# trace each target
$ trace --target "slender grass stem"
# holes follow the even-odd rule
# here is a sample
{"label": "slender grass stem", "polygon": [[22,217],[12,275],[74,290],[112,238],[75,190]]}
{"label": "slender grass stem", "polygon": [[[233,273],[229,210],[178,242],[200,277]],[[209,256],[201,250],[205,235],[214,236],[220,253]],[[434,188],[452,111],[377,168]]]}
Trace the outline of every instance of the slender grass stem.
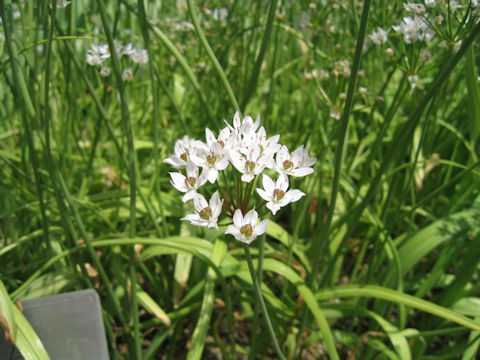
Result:
{"label": "slender grass stem", "polygon": [[[209,104],[205,95],[201,88],[197,78],[194,73],[192,69],[181,53],[172,41],[168,38],[166,34],[157,27],[153,25],[149,22],[146,23],[155,36],[160,40],[177,60],[184,71],[188,79],[197,93],[202,104],[207,114],[211,121],[216,123],[216,125],[220,123],[218,119],[214,117]],[[134,8],[129,3],[124,0],[120,0],[132,13],[137,14]]]}
{"label": "slender grass stem", "polygon": [[235,96],[233,92],[232,88],[224,71],[217,59],[210,46],[206,38],[198,20],[193,3],[193,0],[187,0],[188,9],[194,25],[196,33],[200,41],[218,74],[225,89],[235,110],[240,110],[239,105]]}
{"label": "slender grass stem", "polygon": [[276,352],[279,358],[283,360],[286,359],[282,352],[274,331],[267,308],[266,307],[258,280],[253,264],[248,244],[243,244],[243,246],[247,262],[252,280],[253,283],[257,301],[259,302],[263,312],[265,319],[266,324],[271,338]]}
{"label": "slender grass stem", "polygon": [[[344,148],[349,122],[350,113],[354,98],[356,80],[358,73],[365,36],[370,8],[371,0],[364,0],[363,8],[352,67],[344,110],[342,114],[338,140],[337,150],[335,160],[335,168],[327,219],[320,238],[320,245],[316,246],[312,261],[313,265],[308,281],[308,286],[314,291],[317,286],[315,281],[318,269],[320,263],[319,259],[323,243],[328,243],[330,227],[332,222],[335,209],[342,166]],[[299,333],[296,339],[301,339],[309,314],[305,311],[301,324]],[[338,255],[334,259],[338,259]]]}
{"label": "slender grass stem", "polygon": [[27,87],[24,76],[19,67],[17,47],[11,36],[13,25],[12,26],[11,6],[6,8],[3,0],[0,0],[0,8],[8,54],[11,64],[15,87],[14,88],[21,110],[21,116],[31,160],[35,183],[37,189],[43,229],[43,238],[48,247],[51,248],[49,232],[49,220],[46,211],[46,206],[44,198],[44,186],[42,177],[39,170],[39,164],[35,149],[32,131],[29,123],[28,116],[35,116],[36,112],[33,108],[32,102]]}
{"label": "slender grass stem", "polygon": [[267,48],[269,42],[275,16],[277,5],[277,0],[271,0],[269,3],[269,8],[266,26],[263,35],[262,41],[258,55],[255,62],[254,68],[252,72],[249,80],[248,85],[245,90],[241,106],[241,111],[244,111],[247,104],[249,100],[253,94],[255,90],[259,75],[261,67]]}
{"label": "slender grass stem", "polygon": [[[353,62],[344,110],[341,119],[337,150],[335,160],[335,168],[330,200],[330,204],[328,210],[327,220],[320,238],[320,243],[328,243],[329,239],[329,233],[336,205],[340,177],[341,173],[345,141],[349,123],[350,112],[352,107],[355,90],[356,79],[358,74],[367,25],[367,21],[370,9],[371,0],[364,0],[363,9]],[[308,283],[310,287],[316,288],[315,279],[319,264],[320,246],[317,246],[317,250],[313,256],[313,264],[312,271],[310,275]]]}
{"label": "slender grass stem", "polygon": [[[355,229],[359,219],[374,194],[382,176],[385,172],[388,165],[398,153],[398,149],[404,148],[404,144],[411,139],[411,135],[418,123],[422,115],[424,110],[430,101],[436,96],[442,85],[447,79],[466,52],[480,33],[480,22],[462,43],[462,45],[458,51],[444,67],[442,67],[438,75],[430,86],[429,90],[421,100],[419,104],[412,113],[407,121],[399,132],[389,150],[379,167],[375,176],[370,182],[368,190],[361,203],[350,212],[350,218],[352,219],[349,223],[348,229],[343,237],[339,247],[334,255],[329,262],[337,258],[342,251],[344,245]],[[324,279],[327,280],[331,273],[333,267],[328,265]]]}
{"label": "slender grass stem", "polygon": [[[110,23],[107,16],[103,0],[98,0],[98,4],[100,15],[111,55],[112,65],[120,98],[122,121],[124,134],[127,140],[128,156],[128,171],[130,183],[130,205],[129,228],[129,237],[133,239],[136,235],[136,183],[137,179],[135,153],[132,127],[128,105],[127,95],[121,73],[120,63],[117,55],[113,37],[110,27]],[[131,292],[131,319],[133,323],[134,337],[134,344],[136,359],[142,359],[141,338],[140,338],[137,290],[136,261],[136,257],[134,248],[130,248],[130,270]]]}

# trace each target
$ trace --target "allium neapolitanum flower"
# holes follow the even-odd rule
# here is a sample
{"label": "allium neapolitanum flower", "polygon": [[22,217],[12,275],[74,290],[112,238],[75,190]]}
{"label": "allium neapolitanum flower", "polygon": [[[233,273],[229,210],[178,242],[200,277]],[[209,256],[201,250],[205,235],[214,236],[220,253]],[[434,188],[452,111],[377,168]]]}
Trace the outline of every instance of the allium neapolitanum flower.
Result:
{"label": "allium neapolitanum flower", "polygon": [[[218,228],[218,222],[222,214],[234,224],[229,225],[225,233],[233,235],[237,240],[249,244],[258,236],[266,232],[268,220],[259,221],[259,217],[266,215],[267,209],[274,215],[283,207],[302,198],[305,194],[299,190],[289,188],[288,176],[303,177],[312,173],[316,159],[309,156],[308,149],[302,145],[291,154],[286,146],[278,143],[280,135],[268,137],[264,127],[260,125],[259,117],[254,121],[249,115],[242,119],[237,111],[233,120],[233,126],[227,123],[226,127],[220,130],[217,137],[209,128],[205,130],[205,143],[185,136],[175,142],[174,153],[163,161],[176,168],[178,172],[170,172],[172,186],[185,194],[181,200],[185,203],[193,199],[193,213],[181,218],[197,226]],[[200,192],[211,190],[212,186],[218,187],[208,203]],[[262,174],[262,188],[257,186],[258,175]]]}
{"label": "allium neapolitanum flower", "polygon": [[237,209],[233,216],[233,225],[229,225],[225,234],[229,234],[233,235],[236,239],[244,243],[249,244],[259,235],[263,234],[267,230],[268,221],[264,220],[257,224],[258,220],[258,216],[257,212],[253,209],[248,212],[244,217],[241,210]]}
{"label": "allium neapolitanum flower", "polygon": [[281,174],[275,183],[267,174],[263,174],[263,183],[264,189],[257,188],[256,190],[261,197],[267,201],[266,207],[271,210],[274,216],[279,209],[285,206],[292,202],[298,201],[302,197],[305,195],[304,193],[299,190],[295,189],[287,191],[289,184],[288,178],[285,174]]}
{"label": "allium neapolitanum flower", "polygon": [[[139,47],[135,47],[129,42],[126,46],[118,42],[115,47],[116,49],[117,55],[120,59],[125,55],[129,57],[134,63],[141,64],[148,62],[148,51]],[[107,44],[99,45],[92,44],[90,49],[87,50],[86,55],[86,61],[90,66],[94,66],[102,64],[107,59],[111,56],[109,48]],[[123,80],[128,81],[133,79],[133,71],[129,66],[123,70],[122,76]],[[106,66],[103,65],[101,69],[101,76],[106,78],[110,73],[110,69]],[[61,0],[64,3],[69,3],[71,2]],[[57,4],[61,1],[57,0]]]}
{"label": "allium neapolitanum flower", "polygon": [[195,209],[195,213],[186,215],[186,216],[180,220],[186,220],[191,222],[191,224],[198,226],[206,226],[210,228],[213,227],[218,229],[217,221],[222,209],[223,201],[219,197],[217,190],[212,196],[208,204],[203,196],[199,194],[195,194],[195,196],[193,199]]}
{"label": "allium neapolitanum flower", "polygon": [[186,177],[180,173],[176,172],[170,172],[171,180],[171,184],[178,190],[185,193],[182,199],[183,202],[193,199],[197,193],[196,191],[200,186],[204,185],[207,179],[208,172],[204,170],[200,176],[199,171],[199,167],[195,164],[193,162],[189,161],[186,168]]}

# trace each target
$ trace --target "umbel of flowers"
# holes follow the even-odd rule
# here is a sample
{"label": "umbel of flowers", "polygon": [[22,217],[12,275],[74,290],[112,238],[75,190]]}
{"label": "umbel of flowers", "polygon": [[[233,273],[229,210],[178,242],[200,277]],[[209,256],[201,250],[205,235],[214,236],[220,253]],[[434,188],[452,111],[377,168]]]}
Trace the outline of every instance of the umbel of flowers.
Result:
{"label": "umbel of flowers", "polygon": [[[163,161],[179,170],[170,174],[172,186],[184,194],[181,201],[186,202],[193,201],[193,213],[181,218],[195,225],[218,229],[218,224],[222,215],[234,223],[229,225],[224,234],[230,234],[243,243],[249,244],[258,236],[266,232],[268,221],[259,219],[259,212],[264,215],[269,211],[274,215],[283,207],[298,200],[306,194],[296,189],[289,189],[289,177],[303,177],[312,173],[316,159],[308,156],[308,148],[301,146],[291,153],[286,146],[279,143],[280,134],[268,138],[258,116],[255,121],[249,116],[242,118],[238,111],[233,118],[233,126],[226,122],[226,127],[220,130],[217,137],[209,128],[205,130],[205,142],[185,137],[176,141],[173,154]],[[203,194],[207,188],[217,188],[208,202]],[[257,187],[259,177],[262,185]]]}

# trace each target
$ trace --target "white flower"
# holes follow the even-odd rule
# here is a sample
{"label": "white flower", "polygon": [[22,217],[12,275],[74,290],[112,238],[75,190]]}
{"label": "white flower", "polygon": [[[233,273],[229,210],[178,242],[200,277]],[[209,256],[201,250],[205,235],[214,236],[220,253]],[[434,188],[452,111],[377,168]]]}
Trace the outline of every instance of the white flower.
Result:
{"label": "white flower", "polygon": [[128,67],[130,68],[126,68],[122,73],[122,79],[125,81],[129,81],[133,80],[133,72],[132,68]]}
{"label": "white flower", "polygon": [[310,174],[314,172],[313,168],[310,167],[316,162],[316,158],[310,158],[308,154],[308,148],[304,148],[303,145],[297,149],[290,154],[287,147],[284,145],[276,155],[276,160],[274,168],[278,173],[283,174],[290,175],[296,177],[302,177]]}
{"label": "white flower", "polygon": [[147,50],[144,49],[139,47],[135,47],[129,54],[132,60],[136,63],[143,63],[141,64],[148,62],[148,58],[149,59]]}
{"label": "white flower", "polygon": [[215,227],[218,231],[217,221],[222,209],[223,202],[220,198],[217,190],[212,196],[208,204],[203,195],[196,194],[193,200],[195,209],[195,213],[186,215],[182,220],[190,221],[191,224],[197,226],[205,226],[209,228]]}
{"label": "white flower", "polygon": [[423,4],[417,3],[405,3],[403,4],[406,11],[420,16],[425,14],[426,10],[425,6]]}
{"label": "white flower", "polygon": [[295,189],[287,191],[289,184],[287,175],[283,174],[280,175],[275,183],[273,181],[269,176],[264,174],[263,177],[263,183],[264,189],[257,188],[256,190],[261,197],[267,201],[266,207],[271,210],[274,216],[280,208],[285,206],[292,202],[298,201],[302,197],[305,195],[304,193],[299,190]]}
{"label": "white flower", "polygon": [[222,22],[226,21],[228,14],[228,9],[225,7],[220,7],[222,8],[217,8],[213,9],[212,16],[214,20],[218,21],[222,21]]}
{"label": "white flower", "polygon": [[103,66],[100,71],[100,75],[103,77],[108,77],[110,75],[111,71],[110,67],[106,66]]}
{"label": "white flower", "polygon": [[195,150],[195,145],[197,142],[197,140],[191,139],[186,135],[181,139],[177,140],[174,147],[174,155],[162,161],[178,169],[186,167],[188,161],[191,155]]}
{"label": "white flower", "polygon": [[92,44],[90,49],[87,50],[86,57],[86,62],[90,65],[92,66],[101,64],[102,62],[110,57],[110,54],[109,49],[107,44],[102,45],[98,46],[94,44]]}
{"label": "white flower", "polygon": [[407,78],[410,83],[411,87],[410,95],[414,92],[415,88],[422,88],[422,86],[420,84],[420,79],[418,75],[416,74],[409,74]]}
{"label": "white flower", "polygon": [[274,154],[282,147],[278,142],[280,135],[276,135],[267,139],[266,132],[263,126],[262,126],[256,135],[256,146],[258,146],[260,150],[260,157],[261,161],[265,162],[267,167],[271,169],[275,165],[273,160]]}
{"label": "white flower", "polygon": [[261,157],[260,151],[260,147],[254,144],[249,149],[247,154],[243,154],[238,150],[230,150],[230,160],[236,169],[242,173],[241,180],[244,182],[249,182],[254,179],[254,177],[262,172],[265,168],[267,164],[266,161],[267,159]]}
{"label": "white flower", "polygon": [[264,220],[257,224],[258,220],[258,216],[257,212],[253,209],[248,212],[244,217],[241,210],[237,209],[234,214],[233,219],[233,225],[229,225],[225,233],[233,235],[236,239],[244,243],[249,244],[258,236],[266,232],[268,221]]}
{"label": "white flower", "polygon": [[375,44],[377,45],[381,45],[387,42],[387,39],[389,30],[384,30],[383,28],[379,27],[375,30],[371,33],[373,34],[368,35],[369,39]]}
{"label": "white flower", "polygon": [[131,43],[124,45],[120,43],[116,44],[116,50],[118,57],[122,57],[124,55],[129,55],[134,51],[133,46]]}
{"label": "white flower", "polygon": [[[196,165],[208,170],[208,181],[213,184],[216,180],[218,176],[218,171],[225,170],[228,166],[229,163],[228,152],[224,150],[220,143],[216,141],[211,143],[212,138],[210,138],[209,143],[205,144],[200,141],[197,141],[195,153],[191,154],[191,159]],[[213,133],[212,135],[214,140]]]}
{"label": "white flower", "polygon": [[417,16],[412,17],[404,17],[400,25],[396,26],[391,26],[395,31],[403,35],[405,43],[412,43],[416,41],[428,41],[432,39],[434,35],[434,33],[422,19]]}
{"label": "white flower", "polygon": [[189,161],[187,164],[186,171],[187,176],[177,172],[170,172],[171,179],[171,183],[175,188],[181,192],[186,192],[182,199],[183,202],[193,199],[197,193],[196,190],[207,182],[207,172],[203,170],[201,175],[199,175],[199,169],[193,162]]}
{"label": "white flower", "polygon": [[436,0],[425,0],[425,5],[428,7],[433,7],[437,4],[435,4]]}
{"label": "white flower", "polygon": [[56,6],[60,8],[64,8],[70,4],[71,2],[72,1],[61,0],[57,0],[56,2]]}

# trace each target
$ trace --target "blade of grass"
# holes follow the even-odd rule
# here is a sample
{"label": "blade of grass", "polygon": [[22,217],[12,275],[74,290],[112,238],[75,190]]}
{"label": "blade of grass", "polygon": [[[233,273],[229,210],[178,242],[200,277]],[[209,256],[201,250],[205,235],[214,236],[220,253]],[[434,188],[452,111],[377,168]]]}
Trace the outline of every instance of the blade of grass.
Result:
{"label": "blade of grass", "polygon": [[345,285],[322,289],[317,292],[316,297],[318,301],[328,300],[336,298],[353,297],[372,297],[377,299],[381,299],[405,305],[431,314],[456,323],[463,326],[476,331],[480,331],[480,323],[474,321],[456,312],[422,299],[387,288],[381,286],[371,285]]}
{"label": "blade of grass", "polygon": [[[205,344],[205,340],[209,329],[215,298],[215,293],[214,289],[216,280],[216,273],[210,268],[208,268],[207,273],[202,304],[199,317],[192,336],[190,349],[187,356],[187,360],[198,360],[202,358],[202,355]],[[223,257],[227,251],[227,246],[225,241],[217,238],[215,241],[212,254],[212,262],[219,266]]]}
{"label": "blade of grass", "polygon": [[218,61],[209,44],[206,38],[198,20],[193,3],[193,0],[187,0],[188,10],[192,19],[196,33],[201,43],[212,63],[217,72],[234,108],[235,111],[240,110],[238,103],[227,77],[222,67]]}
{"label": "blade of grass", "polygon": [[[122,124],[124,135],[127,141],[128,174],[130,182],[130,205],[129,228],[129,237],[133,239],[136,235],[136,181],[137,183],[136,163],[133,131],[131,122],[127,96],[122,77],[120,63],[118,58],[110,25],[103,0],[98,0],[98,6],[102,22],[111,56],[113,71],[116,80],[116,84],[120,97]],[[142,359],[142,350],[141,345],[142,341],[140,337],[138,305],[137,289],[136,256],[133,245],[130,249],[129,273],[131,286],[130,302],[131,300],[131,309],[130,318],[133,324],[133,341],[136,357],[136,359]]]}

